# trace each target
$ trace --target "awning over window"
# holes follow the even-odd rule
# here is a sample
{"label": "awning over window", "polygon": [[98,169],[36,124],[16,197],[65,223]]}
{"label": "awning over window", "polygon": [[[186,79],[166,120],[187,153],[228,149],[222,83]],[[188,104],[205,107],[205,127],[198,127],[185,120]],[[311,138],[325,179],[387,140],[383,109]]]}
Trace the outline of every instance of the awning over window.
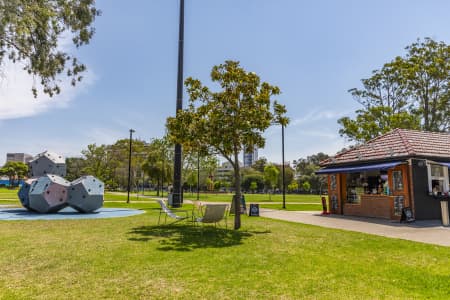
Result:
{"label": "awning over window", "polygon": [[393,162],[374,164],[368,164],[353,166],[346,167],[328,168],[324,168],[314,173],[318,174],[323,174],[344,173],[353,173],[365,171],[378,170],[386,170],[391,168],[402,163],[402,162],[398,161],[397,162]]}
{"label": "awning over window", "polygon": [[450,168],[450,162],[438,162],[438,164],[440,164],[446,166]]}

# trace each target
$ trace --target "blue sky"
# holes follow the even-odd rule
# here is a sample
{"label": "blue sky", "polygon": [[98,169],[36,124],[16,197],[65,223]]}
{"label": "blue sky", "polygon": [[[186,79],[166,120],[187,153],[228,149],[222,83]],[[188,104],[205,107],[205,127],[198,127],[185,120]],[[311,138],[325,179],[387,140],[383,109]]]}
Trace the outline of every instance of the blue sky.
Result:
{"label": "blue sky", "polygon": [[[290,161],[319,152],[333,154],[347,144],[344,138],[339,137],[337,119],[343,116],[351,116],[359,107],[346,90],[360,86],[360,79],[369,77],[372,71],[397,56],[405,53],[404,48],[419,38],[430,37],[450,44],[450,2],[442,0],[417,1],[411,0],[346,1],[254,0],[185,0],[185,56],[184,77],[192,76],[208,84],[211,67],[230,59],[240,61],[243,67],[260,75],[262,80],[280,86],[282,93],[277,99],[287,107],[291,123],[286,130],[286,160]],[[103,14],[95,22],[96,34],[89,45],[75,51],[65,44],[61,47],[73,52],[90,68],[83,83],[74,89],[68,87],[57,97],[50,99],[42,96],[35,100],[30,91],[32,80],[20,71],[20,66],[3,65],[3,75],[0,79],[0,165],[4,163],[6,152],[26,152],[34,155],[47,149],[68,156],[76,156],[91,143],[112,143],[118,139],[127,137],[129,128],[136,129],[135,136],[147,140],[164,135],[165,117],[175,114],[178,25],[178,0],[96,1]],[[281,162],[281,128],[273,127],[266,132],[266,147],[258,153],[274,162]]]}

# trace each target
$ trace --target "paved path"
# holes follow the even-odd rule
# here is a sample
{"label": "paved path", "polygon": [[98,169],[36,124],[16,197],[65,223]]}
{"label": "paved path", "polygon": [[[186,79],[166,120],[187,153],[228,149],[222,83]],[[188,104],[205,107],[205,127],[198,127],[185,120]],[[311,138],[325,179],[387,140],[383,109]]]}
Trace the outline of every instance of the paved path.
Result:
{"label": "paved path", "polygon": [[383,236],[392,238],[396,238],[450,247],[450,228],[442,226],[441,220],[420,221],[416,221],[412,223],[402,223],[386,220],[371,218],[354,217],[335,215],[321,216],[320,212],[290,211],[284,211],[260,208],[260,215],[264,217],[301,223],[315,225],[324,227],[354,231]]}

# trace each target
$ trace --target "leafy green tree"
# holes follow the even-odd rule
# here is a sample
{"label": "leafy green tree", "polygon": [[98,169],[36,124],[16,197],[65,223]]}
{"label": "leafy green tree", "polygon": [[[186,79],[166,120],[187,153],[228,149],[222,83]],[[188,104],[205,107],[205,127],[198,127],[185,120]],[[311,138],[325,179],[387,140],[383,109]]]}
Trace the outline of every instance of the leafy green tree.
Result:
{"label": "leafy green tree", "polygon": [[[76,48],[89,43],[94,33],[93,22],[100,12],[95,6],[95,0],[0,0],[0,67],[6,58],[15,63],[20,62],[24,69],[33,76],[39,78],[38,82],[43,86],[43,92],[51,96],[60,92],[59,83],[61,79],[59,75],[65,73],[71,80],[72,86],[82,79],[81,73],[87,68],[77,58],[66,52],[62,51],[60,45],[61,39],[69,33]],[[31,90],[36,97],[37,89],[34,85]]]}
{"label": "leafy green tree", "polygon": [[295,171],[299,179],[298,182],[301,187],[305,181],[310,184],[310,189],[315,193],[320,193],[326,186],[326,180],[327,180],[325,176],[319,176],[314,173],[321,168],[320,167],[319,162],[329,158],[329,156],[321,152],[310,156],[306,158],[301,158],[297,160],[294,160],[293,164],[295,168]]}
{"label": "leafy green tree", "polygon": [[253,169],[262,173],[264,172],[264,169],[267,164],[268,163],[266,158],[264,157],[262,157],[257,160],[256,160],[252,166]]}
{"label": "leafy green tree", "polygon": [[[285,164],[285,183],[286,185],[292,181],[294,179],[295,171],[289,164]],[[277,181],[276,185],[281,191],[282,189],[283,182],[282,165],[278,164],[274,165],[276,166],[279,172]]]}
{"label": "leafy green tree", "polygon": [[[278,182],[279,170],[275,165],[269,164],[270,165],[266,165],[264,169],[264,176],[265,180],[269,186],[271,190],[272,194],[273,193],[277,183]],[[269,191],[269,200],[271,200],[271,194]]]}
{"label": "leafy green tree", "polygon": [[214,190],[216,191],[220,190],[220,189],[222,186],[222,182],[220,181],[214,181]]}
{"label": "leafy green tree", "polygon": [[28,172],[28,165],[24,163],[20,162],[13,162],[12,161],[5,163],[5,165],[1,168],[0,169],[0,175],[3,175],[8,176],[10,185],[12,187],[17,186],[22,178],[26,176]]}
{"label": "leafy green tree", "polygon": [[392,61],[384,65],[381,70],[375,70],[370,78],[362,79],[363,89],[354,88],[349,90],[352,95],[364,108],[356,110],[356,118],[344,117],[337,121],[342,127],[339,131],[340,135],[358,142],[364,142],[397,128],[414,129],[420,129],[430,131],[450,131],[450,47],[442,42],[436,42],[427,37],[424,41],[418,41],[406,47],[407,54],[403,57],[397,57]]}
{"label": "leafy green tree", "polygon": [[249,189],[253,192],[251,193],[255,193],[256,189],[257,191],[258,185],[256,181],[252,181],[250,184]]}
{"label": "leafy green tree", "polygon": [[147,174],[152,181],[157,183],[157,193],[158,197],[161,189],[161,192],[165,183],[170,183],[172,179],[173,169],[171,166],[173,162],[173,156],[171,151],[172,147],[170,146],[172,145],[165,137],[160,139],[156,138],[151,141],[147,148],[147,158],[143,165],[143,169]]}
{"label": "leafy green tree", "polygon": [[303,190],[307,192],[309,192],[311,190],[311,186],[309,182],[308,181],[304,181],[306,182],[303,182],[302,187]]}
{"label": "leafy green tree", "polygon": [[239,206],[239,201],[241,197],[241,177],[238,157],[241,150],[254,151],[254,147],[263,148],[265,140],[262,134],[270,125],[284,115],[286,110],[283,106],[275,102],[271,112],[271,103],[272,97],[280,93],[280,89],[265,82],[261,82],[259,76],[252,72],[247,72],[236,61],[228,61],[218,66],[214,66],[211,73],[211,79],[220,85],[221,90],[217,92],[212,91],[198,80],[189,77],[185,82],[190,99],[187,109],[178,111],[176,117],[168,118],[167,123],[168,132],[172,141],[188,147],[195,143],[206,145],[229,161],[234,170],[235,192],[234,200],[235,208],[234,228],[239,229],[241,225]]}
{"label": "leafy green tree", "polygon": [[86,160],[86,165],[82,172],[92,175],[105,182],[108,178],[108,157],[106,149],[107,147],[106,145],[102,145],[98,146],[95,144],[89,144],[85,150],[82,150],[82,154],[83,154]]}
{"label": "leafy green tree", "polygon": [[299,187],[297,182],[295,180],[291,182],[287,187],[288,192],[293,192],[297,191]]}
{"label": "leafy green tree", "polygon": [[[84,158],[82,174],[89,174],[95,176],[104,181],[108,188],[125,188],[128,183],[128,167],[129,145],[129,139],[121,139],[110,145],[102,145],[98,146],[95,144],[88,145],[87,149],[81,150]],[[138,140],[133,140],[132,147],[132,156],[131,165],[132,169],[131,176],[131,181],[134,187],[139,179],[137,174],[142,172],[142,165],[147,155],[144,141]]]}
{"label": "leafy green tree", "polygon": [[443,42],[437,42],[430,38],[425,38],[424,41],[419,40],[406,47],[407,53],[404,59],[397,57],[392,64],[396,68],[401,69],[409,93],[414,102],[414,107],[413,111],[421,116],[422,125],[422,129],[428,131],[450,131],[450,46]]}
{"label": "leafy green tree", "polygon": [[[259,172],[255,172],[249,173],[244,175],[242,181],[242,188],[245,190],[262,190],[264,189],[265,181],[264,175]],[[252,189],[252,184],[256,182],[256,188]]]}
{"label": "leafy green tree", "polygon": [[68,181],[72,181],[84,175],[88,175],[83,172],[84,169],[85,171],[86,165],[86,161],[84,158],[80,157],[70,157],[66,158],[66,168],[67,172],[65,177]]}
{"label": "leafy green tree", "polygon": [[386,133],[396,128],[411,129],[420,129],[420,120],[418,116],[405,111],[394,114],[393,115],[391,107],[376,106],[365,109],[356,110],[356,118],[352,119],[348,117],[344,117],[338,120],[338,123],[343,127],[339,130],[340,136],[347,136],[348,140],[353,140],[359,142],[364,142]]}

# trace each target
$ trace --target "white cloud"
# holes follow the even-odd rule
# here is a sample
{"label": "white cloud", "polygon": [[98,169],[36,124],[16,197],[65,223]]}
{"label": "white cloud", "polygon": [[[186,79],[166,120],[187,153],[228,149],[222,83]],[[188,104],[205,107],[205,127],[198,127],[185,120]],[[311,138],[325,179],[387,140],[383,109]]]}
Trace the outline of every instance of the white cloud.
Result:
{"label": "white cloud", "polygon": [[90,130],[88,131],[90,132],[85,132],[85,139],[87,142],[85,146],[87,146],[87,144],[91,144],[94,143],[98,145],[105,144],[111,144],[115,143],[118,139],[125,138],[126,138],[126,131],[121,130],[117,129],[105,128],[101,128],[97,127]]}
{"label": "white cloud", "polygon": [[94,82],[95,77],[92,71],[86,72],[83,80],[75,87],[71,86],[68,78],[63,78],[60,84],[62,90],[60,94],[51,98],[40,91],[37,98],[34,97],[31,91],[34,81],[33,77],[23,70],[22,66],[18,64],[14,64],[10,62],[6,62],[3,66],[3,75],[0,81],[0,120],[13,119],[33,116],[45,112],[49,110],[67,107],[72,100]]}
{"label": "white cloud", "polygon": [[337,119],[346,115],[350,113],[347,111],[336,111],[326,110],[314,109],[316,110],[309,111],[306,115],[299,118],[297,118],[291,121],[291,125],[294,126],[301,125],[314,122],[326,120]]}

